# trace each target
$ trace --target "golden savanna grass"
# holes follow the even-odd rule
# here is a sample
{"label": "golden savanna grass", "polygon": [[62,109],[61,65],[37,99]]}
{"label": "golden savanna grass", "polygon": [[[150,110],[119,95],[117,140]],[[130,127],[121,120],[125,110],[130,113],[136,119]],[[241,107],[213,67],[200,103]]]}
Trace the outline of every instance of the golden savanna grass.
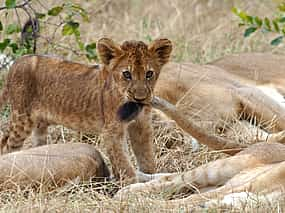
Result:
{"label": "golden savanna grass", "polygon": [[[82,32],[82,40],[88,42],[94,42],[103,36],[112,38],[118,42],[131,39],[147,41],[160,37],[166,37],[172,40],[174,44],[173,61],[191,61],[197,63],[205,63],[231,53],[246,52],[270,52],[285,54],[284,44],[277,47],[270,46],[270,40],[276,35],[256,33],[250,38],[243,39],[243,29],[238,27],[238,19],[231,13],[231,8],[235,6],[256,15],[272,17],[278,1],[253,0],[249,1],[237,0],[112,0],[95,0],[83,1],[75,1],[79,3],[89,12],[91,22],[82,24],[80,28]],[[124,202],[111,200],[110,194],[121,184],[113,183],[99,185],[95,183],[72,184],[65,188],[50,192],[37,192],[30,190],[20,190],[12,192],[8,191],[0,192],[0,206],[2,212],[126,212],[179,212],[183,209],[167,209],[142,197],[134,197]],[[211,151],[202,146],[199,152],[192,152],[191,138],[183,133],[177,128],[160,125],[155,123],[155,136],[154,140],[158,172],[178,172],[185,171],[218,158],[226,156],[216,151]],[[104,152],[104,147],[100,143],[100,138],[92,135],[79,134],[63,127],[59,126],[50,129],[48,143],[68,143],[83,140],[94,145]],[[280,211],[284,210],[285,202],[281,200],[273,203],[261,204],[257,200],[254,205],[249,204],[244,206],[244,210],[250,212],[257,212]],[[38,50],[42,53],[57,54],[69,59],[88,62],[84,57],[58,47],[54,50],[47,49],[47,41],[41,40]],[[76,44],[58,33],[55,36],[55,41],[70,47]],[[246,129],[235,130],[233,141],[243,137],[243,133]],[[225,211],[240,212],[240,209],[218,207],[212,211]],[[50,1],[41,2],[48,7],[65,1]],[[8,18],[18,20],[11,15],[6,19],[0,12],[0,17],[8,22]],[[44,34],[52,33],[52,28],[48,28]],[[35,7],[41,8],[35,0]],[[24,20],[26,16],[20,13]],[[4,116],[1,123],[5,123]],[[197,211],[204,210],[197,207]],[[26,147],[30,146],[28,141]]]}

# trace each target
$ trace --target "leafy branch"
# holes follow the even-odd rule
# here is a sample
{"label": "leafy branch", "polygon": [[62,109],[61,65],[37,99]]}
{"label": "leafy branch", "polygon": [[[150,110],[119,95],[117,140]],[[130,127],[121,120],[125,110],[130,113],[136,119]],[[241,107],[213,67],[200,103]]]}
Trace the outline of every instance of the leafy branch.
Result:
{"label": "leafy branch", "polygon": [[274,18],[270,19],[267,17],[261,17],[249,15],[247,12],[237,9],[239,8],[234,8],[233,7],[232,12],[241,19],[240,20],[239,26],[244,27],[242,26],[246,26],[246,28],[244,32],[244,37],[248,37],[258,30],[264,32],[264,33],[268,32],[272,32],[277,34],[278,36],[271,40],[270,44],[276,46],[280,44],[284,40],[285,34],[285,3],[281,3],[277,8],[277,10]]}
{"label": "leafy branch", "polygon": [[7,6],[0,7],[0,10],[11,9],[22,8],[24,7],[32,1],[33,0],[27,0],[25,1],[21,4],[16,5],[16,0],[6,0],[5,5]]}
{"label": "leafy branch", "polygon": [[[4,11],[5,15],[0,16],[1,17],[6,17],[6,23],[0,20],[0,47],[0,53],[4,53],[12,58],[16,58],[26,54],[36,53],[37,51],[36,45],[38,40],[45,44],[40,50],[42,54],[45,48],[45,53],[55,52],[59,50],[82,56],[83,55],[89,60],[97,59],[95,42],[87,43],[82,40],[81,31],[80,27],[82,22],[89,22],[89,14],[81,5],[66,1],[62,4],[54,5],[50,8],[39,0],[22,0],[20,3],[19,0],[5,0],[5,5],[0,8],[0,12]],[[25,24],[21,24],[25,14],[27,17]],[[13,16],[17,19],[17,23],[12,18],[7,18],[8,14],[9,17]]]}

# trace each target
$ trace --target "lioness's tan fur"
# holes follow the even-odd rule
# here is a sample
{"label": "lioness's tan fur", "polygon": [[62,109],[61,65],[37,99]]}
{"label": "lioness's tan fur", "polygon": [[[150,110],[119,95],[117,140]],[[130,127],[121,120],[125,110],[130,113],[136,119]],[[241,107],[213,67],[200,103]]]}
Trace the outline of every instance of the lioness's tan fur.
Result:
{"label": "lioness's tan fur", "polygon": [[[285,57],[263,53],[246,53],[243,54],[228,56],[208,65],[200,65],[189,63],[170,63],[165,66],[156,87],[155,92],[158,96],[163,98],[176,105],[177,109],[181,112],[189,119],[196,121],[197,125],[205,131],[211,132],[211,134],[219,134],[229,138],[233,133],[235,126],[239,120],[249,120],[253,118],[258,126],[264,128],[270,132],[277,132],[285,129],[285,113],[282,95],[285,96],[285,71]],[[279,102],[273,99],[269,93],[276,94],[281,97]],[[253,141],[260,140],[259,138],[253,138]],[[261,139],[266,141],[266,137]]]}
{"label": "lioness's tan fur", "polygon": [[[201,166],[190,171],[182,173],[172,173],[146,183],[141,183],[130,185],[122,189],[116,196],[118,198],[124,198],[131,197],[136,193],[137,195],[142,194],[145,196],[150,196],[150,194],[170,195],[179,193],[182,190],[191,189],[195,192],[186,198],[167,201],[149,200],[157,204],[159,203],[169,208],[180,208],[187,207],[187,209],[200,206],[209,206],[219,202],[237,207],[242,203],[249,202],[250,197],[257,202],[260,196],[264,196],[272,202],[279,197],[285,192],[285,145],[277,143],[257,143],[234,156],[224,159],[220,159]],[[236,196],[235,200],[230,198]]]}
{"label": "lioness's tan fur", "polygon": [[[73,129],[101,133],[107,148],[107,152],[113,167],[113,172],[116,177],[125,177],[135,180],[135,171],[123,149],[127,131],[129,131],[132,147],[137,159],[140,170],[150,173],[155,172],[155,165],[152,148],[151,108],[150,104],[153,94],[153,90],[162,67],[168,61],[172,48],[171,42],[166,39],[159,39],[154,41],[149,45],[139,41],[126,41],[121,46],[106,38],[98,40],[97,46],[98,54],[102,62],[101,66],[90,66],[72,62],[53,57],[35,55],[25,56],[17,60],[10,69],[1,97],[1,106],[6,102],[11,105],[11,122],[1,141],[2,149],[5,145],[8,151],[13,151],[21,148],[25,139],[32,133],[34,146],[41,145],[46,143],[47,126],[54,124],[60,124]],[[128,115],[129,109],[120,110],[123,105],[129,102],[134,102],[143,105],[142,112],[136,117],[134,122],[129,122],[134,119],[133,115]],[[121,117],[127,115],[127,119],[123,121]],[[146,75],[149,71],[153,72],[151,76]],[[129,77],[123,73],[128,72]]]}
{"label": "lioness's tan fur", "polygon": [[98,180],[111,176],[110,175],[108,168],[99,152],[92,145],[79,143],[71,143],[67,144],[55,144],[42,146],[10,153],[0,156],[0,189],[2,190],[22,188],[23,189],[30,186],[40,188],[47,190],[62,186],[67,183],[74,180],[87,181],[94,177]]}

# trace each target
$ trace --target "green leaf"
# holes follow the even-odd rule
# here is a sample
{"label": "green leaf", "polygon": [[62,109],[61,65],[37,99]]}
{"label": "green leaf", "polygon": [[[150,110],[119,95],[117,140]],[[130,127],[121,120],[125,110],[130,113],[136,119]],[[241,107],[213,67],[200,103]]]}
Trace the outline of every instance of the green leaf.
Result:
{"label": "green leaf", "polygon": [[253,20],[254,18],[251,16],[247,16],[246,18],[248,23],[253,24],[254,23]]}
{"label": "green leaf", "polygon": [[280,18],[279,17],[278,22],[283,23],[285,22],[285,16],[284,16]]}
{"label": "green leaf", "polygon": [[244,37],[248,37],[249,36],[258,29],[255,27],[250,27],[246,29],[244,33]]}
{"label": "green leaf", "polygon": [[77,33],[77,35],[79,31],[77,29],[79,28],[79,24],[78,22],[70,21],[66,23],[63,27],[62,31],[62,35],[67,36],[67,35],[71,35]]}
{"label": "green leaf", "polygon": [[239,10],[235,7],[234,6],[231,10],[235,15],[239,16]]}
{"label": "green leaf", "polygon": [[253,17],[248,15],[246,12],[242,11],[241,10],[238,14],[238,15],[241,19],[242,21],[250,24],[253,24]]}
{"label": "green leaf", "polygon": [[243,21],[247,22],[247,15],[244,11],[240,11],[238,15]]}
{"label": "green leaf", "polygon": [[240,27],[245,26],[245,23],[239,23],[238,26]]}
{"label": "green leaf", "polygon": [[71,6],[72,9],[76,11],[86,11],[78,4],[73,3]]}
{"label": "green leaf", "polygon": [[3,29],[3,26],[1,20],[0,22],[0,31],[4,30]]}
{"label": "green leaf", "polygon": [[17,33],[21,31],[21,27],[19,25],[15,24],[9,24],[6,29],[6,33],[9,34]]}
{"label": "green leaf", "polygon": [[284,36],[280,36],[272,40],[270,44],[274,46],[278,46],[281,42],[282,43]]}
{"label": "green leaf", "polygon": [[278,8],[281,12],[285,12],[285,3],[280,3],[282,4],[279,4]]}
{"label": "green leaf", "polygon": [[253,19],[255,24],[259,27],[261,27],[263,22],[262,19],[258,18],[260,17],[255,16]]}
{"label": "green leaf", "polygon": [[146,35],[145,38],[148,42],[152,42],[153,40],[151,36],[152,35]]}
{"label": "green leaf", "polygon": [[279,33],[280,31],[279,25],[278,24],[276,20],[274,20],[272,21],[274,28],[274,30]]}
{"label": "green leaf", "polygon": [[9,44],[11,40],[9,39],[4,39],[4,41],[2,42],[0,42],[0,51],[1,53],[4,52],[4,51]]}
{"label": "green leaf", "polygon": [[12,50],[13,53],[15,54],[18,49],[19,49],[18,44],[13,42],[14,43],[10,43],[9,46]]}
{"label": "green leaf", "polygon": [[81,41],[80,32],[77,27],[74,32],[74,33],[76,40],[77,43],[81,51],[85,50],[84,49],[84,43]]}
{"label": "green leaf", "polygon": [[68,35],[72,35],[74,32],[73,28],[68,24],[65,24],[63,27],[62,31],[62,35],[67,36]]}
{"label": "green leaf", "polygon": [[46,15],[47,14],[41,13],[36,12],[35,14],[36,18],[41,19],[43,19]]}
{"label": "green leaf", "polygon": [[16,0],[6,0],[5,3],[5,4],[8,9],[15,8],[16,6]]}
{"label": "green leaf", "polygon": [[72,10],[78,13],[79,13],[79,14],[83,19],[83,21],[88,22],[89,22],[89,17],[87,11],[84,9],[78,4],[72,4],[71,6]]}
{"label": "green leaf", "polygon": [[16,57],[20,57],[28,53],[28,50],[24,47],[22,47],[18,49],[15,54]]}
{"label": "green leaf", "polygon": [[54,7],[52,9],[48,10],[48,15],[53,16],[57,16],[63,9],[63,7],[61,6],[58,6]]}
{"label": "green leaf", "polygon": [[271,31],[271,29],[270,20],[266,17],[264,20],[265,25],[265,29],[269,31]]}
{"label": "green leaf", "polygon": [[80,12],[81,17],[82,17],[84,22],[89,22],[90,20],[88,15],[87,12]]}
{"label": "green leaf", "polygon": [[85,46],[86,53],[86,57],[90,60],[95,59],[97,59],[96,44],[97,43],[91,43]]}
{"label": "green leaf", "polygon": [[79,37],[76,37],[76,41],[78,45],[80,50],[84,50],[84,44]]}

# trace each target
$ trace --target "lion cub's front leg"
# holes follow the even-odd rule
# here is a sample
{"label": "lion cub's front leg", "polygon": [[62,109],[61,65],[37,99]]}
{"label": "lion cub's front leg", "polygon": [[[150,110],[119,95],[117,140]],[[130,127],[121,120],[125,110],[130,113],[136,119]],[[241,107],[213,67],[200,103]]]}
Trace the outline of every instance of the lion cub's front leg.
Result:
{"label": "lion cub's front leg", "polygon": [[126,141],[126,126],[122,124],[118,123],[112,125],[110,125],[104,128],[104,131],[102,135],[106,146],[108,156],[111,162],[113,173],[115,177],[115,178],[119,180],[120,178],[124,180],[124,183],[131,183],[136,182],[136,175],[135,170],[131,164],[126,154],[123,146]]}
{"label": "lion cub's front leg", "polygon": [[149,107],[145,107],[144,110],[135,121],[130,124],[128,128],[129,135],[132,147],[133,150],[137,160],[139,168],[139,170],[145,173],[154,173],[156,168],[155,163],[153,148],[153,131],[151,123],[151,108]]}

